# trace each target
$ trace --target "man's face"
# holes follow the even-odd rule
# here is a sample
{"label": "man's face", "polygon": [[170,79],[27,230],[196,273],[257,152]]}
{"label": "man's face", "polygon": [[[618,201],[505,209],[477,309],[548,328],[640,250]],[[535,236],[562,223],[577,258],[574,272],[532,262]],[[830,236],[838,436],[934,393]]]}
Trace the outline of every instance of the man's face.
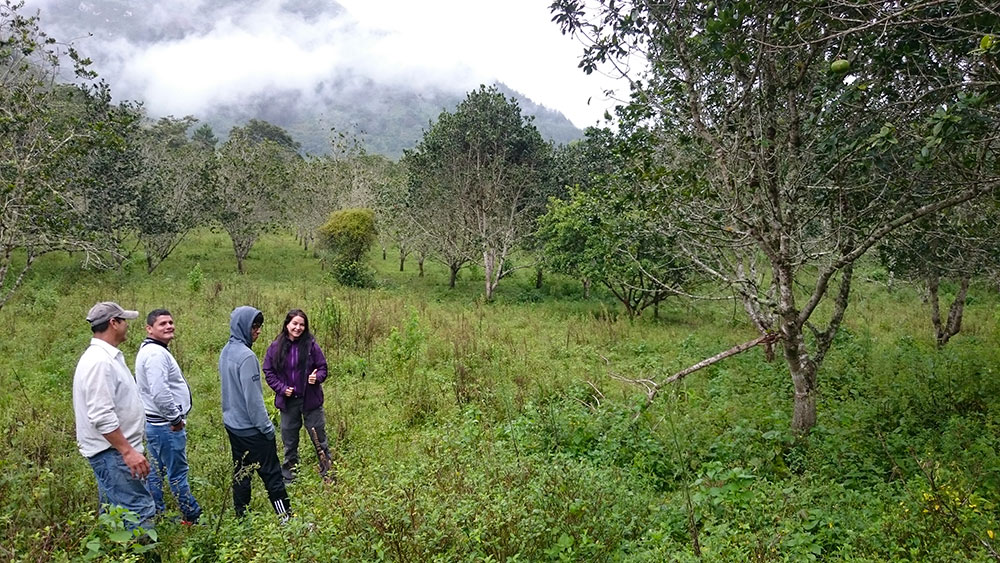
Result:
{"label": "man's face", "polygon": [[252,325],[251,330],[251,343],[255,343],[261,333],[262,325]]}
{"label": "man's face", "polygon": [[126,340],[128,325],[128,321],[120,318],[114,318],[109,321],[109,328],[111,329],[116,346],[122,343]]}
{"label": "man's face", "polygon": [[174,321],[170,315],[160,315],[154,320],[153,324],[145,327],[148,336],[163,343],[168,343],[174,338],[175,330]]}

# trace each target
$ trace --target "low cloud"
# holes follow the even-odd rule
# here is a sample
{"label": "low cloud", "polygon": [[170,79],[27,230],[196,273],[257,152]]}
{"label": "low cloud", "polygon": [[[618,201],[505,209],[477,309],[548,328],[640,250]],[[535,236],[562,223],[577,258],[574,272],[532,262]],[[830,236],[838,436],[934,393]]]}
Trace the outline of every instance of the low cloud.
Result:
{"label": "low cloud", "polygon": [[111,84],[116,98],[143,100],[152,115],[196,115],[215,104],[233,103],[257,93],[296,90],[308,99],[320,84],[329,85],[362,78],[383,84],[463,92],[498,79],[543,105],[563,112],[579,126],[592,125],[604,107],[587,107],[587,97],[601,103],[601,85],[575,68],[575,53],[580,47],[558,33],[543,4],[533,0],[498,3],[446,0],[435,2],[343,0],[342,4],[319,0],[261,0],[248,2],[233,0],[176,0],[151,5],[100,0],[77,2],[62,0],[32,0],[26,7],[41,10],[41,25],[60,40],[73,40],[75,47],[95,61],[94,69]]}

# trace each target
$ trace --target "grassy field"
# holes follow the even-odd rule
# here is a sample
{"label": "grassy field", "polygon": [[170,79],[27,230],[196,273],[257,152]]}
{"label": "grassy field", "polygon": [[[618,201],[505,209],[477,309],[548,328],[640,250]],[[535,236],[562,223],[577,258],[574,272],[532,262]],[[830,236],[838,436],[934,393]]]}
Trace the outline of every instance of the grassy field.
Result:
{"label": "grassy field", "polygon": [[[448,290],[446,270],[428,262],[426,278],[418,278],[412,261],[399,273],[397,257],[373,256],[381,288],[361,291],[339,287],[321,269],[319,260],[285,236],[265,235],[251,253],[245,276],[237,276],[228,237],[203,230],[190,238],[151,276],[140,262],[117,272],[81,271],[78,257],[54,254],[39,261],[22,290],[0,313],[0,560],[143,559],[115,538],[116,517],[96,518],[96,488],[90,468],[76,450],[71,399],[71,373],[90,336],[84,313],[97,300],[113,300],[144,313],[156,307],[170,308],[179,327],[172,349],[192,386],[195,401],[188,428],[192,486],[205,511],[203,525],[190,529],[164,521],[154,551],[163,561],[432,561],[996,561],[1000,483],[1000,300],[993,289],[974,287],[961,335],[940,352],[934,349],[928,313],[915,288],[902,284],[888,291],[881,271],[869,267],[859,281],[845,327],[820,374],[819,424],[806,439],[795,439],[789,432],[792,387],[782,362],[767,363],[757,349],[694,374],[665,393],[633,424],[632,419],[645,395],[611,376],[660,378],[754,336],[737,304],[668,300],[657,318],[627,319],[606,295],[584,300],[579,282],[552,275],[536,290],[533,272],[502,282],[495,303],[482,303],[479,273],[464,271],[456,290]],[[307,469],[289,491],[297,517],[282,527],[268,508],[261,482],[254,477],[254,514],[243,522],[235,520],[229,486],[230,460],[221,420],[216,359],[228,336],[229,311],[245,303],[263,309],[267,320],[256,350],[260,356],[289,308],[303,307],[330,362],[325,409],[339,481],[329,485]],[[131,367],[143,330],[135,322],[123,349]]]}

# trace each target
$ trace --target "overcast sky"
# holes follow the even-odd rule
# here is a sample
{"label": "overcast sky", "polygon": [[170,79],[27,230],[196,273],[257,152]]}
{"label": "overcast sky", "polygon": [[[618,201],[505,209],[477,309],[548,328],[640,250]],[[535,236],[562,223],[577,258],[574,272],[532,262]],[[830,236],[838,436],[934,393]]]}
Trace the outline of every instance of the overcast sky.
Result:
{"label": "overcast sky", "polygon": [[[117,5],[140,13],[147,25],[186,28],[183,36],[150,44],[118,37],[113,42],[99,36],[75,39],[75,46],[98,63],[96,70],[109,81],[117,98],[142,99],[152,115],[198,114],[205,103],[232,101],[225,96],[273,88],[298,88],[307,93],[317,82],[343,71],[385,82],[403,82],[414,85],[446,87],[464,92],[496,79],[543,105],[560,111],[580,128],[597,123],[612,104],[602,92],[609,87],[625,87],[604,77],[584,75],[576,66],[582,48],[575,39],[561,35],[548,10],[549,0],[338,0],[348,13],[339,17],[305,17],[289,9],[297,0],[246,0],[214,11],[211,23],[196,20],[213,0],[173,0],[154,2],[118,1]],[[30,0],[28,6],[42,9],[43,28],[47,20],[45,10],[88,10],[94,3],[60,0]],[[324,6],[323,0],[308,0],[300,6]]]}
{"label": "overcast sky", "polygon": [[[428,1],[396,0],[342,0],[342,4],[364,25],[387,30],[391,33],[385,40],[386,58],[390,60],[392,52],[399,52],[405,64],[419,67],[422,61],[440,61],[441,69],[469,67],[476,82],[488,80],[492,76],[525,94],[536,102],[561,111],[579,127],[594,125],[610,104],[602,91],[616,84],[602,77],[585,75],[577,66],[582,47],[575,39],[562,35],[557,25],[551,21],[547,0],[432,0]],[[409,49],[414,49],[413,54],[402,54]]]}

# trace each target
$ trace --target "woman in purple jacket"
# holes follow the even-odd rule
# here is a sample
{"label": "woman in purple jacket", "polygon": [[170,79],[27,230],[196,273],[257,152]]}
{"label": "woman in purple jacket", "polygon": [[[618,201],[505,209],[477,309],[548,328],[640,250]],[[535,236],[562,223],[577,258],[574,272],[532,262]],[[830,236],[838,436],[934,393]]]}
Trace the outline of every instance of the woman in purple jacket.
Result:
{"label": "woman in purple jacket", "polygon": [[284,448],[283,476],[287,483],[293,480],[298,462],[298,448],[300,429],[304,426],[317,451],[321,476],[328,479],[331,461],[325,429],[324,400],[322,385],[327,376],[327,365],[325,357],[309,330],[309,319],[302,310],[292,309],[286,316],[280,332],[267,350],[262,367],[267,383],[276,392],[275,405],[281,414],[280,421],[281,434]]}

